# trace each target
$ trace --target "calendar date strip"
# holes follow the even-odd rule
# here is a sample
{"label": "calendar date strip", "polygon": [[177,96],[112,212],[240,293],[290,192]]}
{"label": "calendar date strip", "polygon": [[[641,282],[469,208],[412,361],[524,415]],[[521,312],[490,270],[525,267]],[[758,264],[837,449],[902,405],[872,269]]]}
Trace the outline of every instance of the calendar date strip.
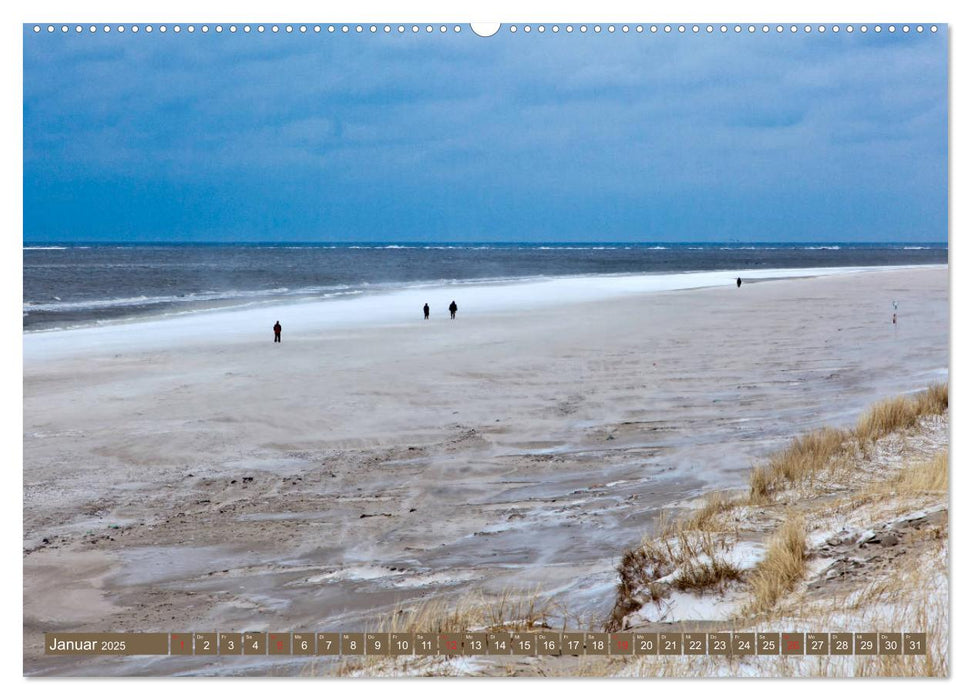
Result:
{"label": "calendar date strip", "polygon": [[531,632],[401,633],[244,632],[240,633],[45,633],[45,655],[95,656],[112,655],[272,656],[277,655],[332,656],[640,656],[691,655],[728,656],[763,655],[923,655],[927,653],[926,633],[913,632],[811,633],[749,632],[624,632],[619,633],[538,631]]}

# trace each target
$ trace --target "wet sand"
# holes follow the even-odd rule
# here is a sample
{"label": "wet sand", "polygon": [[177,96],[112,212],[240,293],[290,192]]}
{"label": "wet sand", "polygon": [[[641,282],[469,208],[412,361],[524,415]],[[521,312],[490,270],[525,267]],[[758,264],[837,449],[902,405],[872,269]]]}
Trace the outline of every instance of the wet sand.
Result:
{"label": "wet sand", "polygon": [[[744,485],[751,462],[807,428],[850,421],[872,401],[946,379],[948,362],[948,272],[931,266],[630,296],[613,300],[463,317],[444,317],[368,327],[293,330],[281,310],[283,344],[266,339],[223,342],[219,335],[101,351],[87,347],[72,356],[35,357],[24,347],[24,669],[26,674],[138,675],[245,673],[298,673],[304,661],[243,658],[44,658],[43,631],[357,631],[425,597],[535,590],[557,597],[571,626],[599,626],[613,605],[614,568],[621,553],[648,532],[659,508],[710,489]],[[898,324],[890,324],[892,298],[898,301]]]}

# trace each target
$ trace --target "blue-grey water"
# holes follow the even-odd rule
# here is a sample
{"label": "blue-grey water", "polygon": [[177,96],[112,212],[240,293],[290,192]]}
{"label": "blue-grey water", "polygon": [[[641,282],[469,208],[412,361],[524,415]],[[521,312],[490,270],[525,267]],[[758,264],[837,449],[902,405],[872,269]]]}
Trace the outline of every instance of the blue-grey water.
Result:
{"label": "blue-grey water", "polygon": [[75,327],[155,314],[187,313],[212,308],[313,299],[338,299],[401,286],[453,284],[573,275],[654,274],[692,271],[936,264],[947,263],[947,244],[801,244],[599,243],[595,244],[315,244],[235,245],[25,245],[23,252],[23,330]]}

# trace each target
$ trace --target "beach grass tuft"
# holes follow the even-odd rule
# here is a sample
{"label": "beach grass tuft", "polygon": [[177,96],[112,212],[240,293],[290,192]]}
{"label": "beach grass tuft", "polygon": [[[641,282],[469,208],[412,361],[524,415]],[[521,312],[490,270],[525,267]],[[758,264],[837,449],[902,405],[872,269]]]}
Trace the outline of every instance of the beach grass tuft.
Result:
{"label": "beach grass tuft", "polygon": [[930,414],[940,415],[947,411],[949,407],[949,397],[948,384],[944,383],[938,383],[931,386],[926,390],[917,395],[916,399],[920,405],[922,414]]}
{"label": "beach grass tuft", "polygon": [[786,519],[770,540],[765,557],[757,566],[750,579],[751,600],[745,611],[750,614],[756,614],[772,609],[782,596],[789,592],[805,573],[806,525],[804,516],[792,514]]}
{"label": "beach grass tuft", "polygon": [[720,558],[700,562],[696,561],[689,562],[682,566],[672,583],[673,587],[682,591],[704,591],[721,588],[728,582],[742,580],[742,571],[732,563]]}
{"label": "beach grass tuft", "polygon": [[[660,517],[654,535],[626,553],[619,568],[621,578],[616,605],[605,627],[609,632],[648,621],[630,615],[650,600],[661,601],[677,589],[703,595],[708,591],[733,584],[744,595],[728,620],[735,628],[750,629],[809,619],[841,630],[850,624],[875,629],[926,629],[932,651],[920,656],[829,657],[809,666],[781,657],[757,661],[763,675],[873,676],[940,676],[948,674],[946,572],[935,561],[947,561],[947,521],[907,532],[894,566],[823,583],[819,576],[802,586],[809,574],[810,530],[815,539],[852,517],[861,531],[935,505],[948,493],[948,450],[929,454],[920,439],[906,450],[912,456],[904,459],[901,450],[919,430],[941,430],[924,419],[948,412],[948,385],[939,384],[915,394],[879,402],[866,411],[851,429],[822,428],[796,438],[751,471],[749,494],[731,497],[724,492],[712,494],[699,506],[671,519]],[[661,658],[637,660],[633,675],[722,675],[725,669],[711,657],[682,660]],[[732,541],[738,543],[757,534],[764,538],[764,554],[754,568],[737,568],[726,555]]]}
{"label": "beach grass tuft", "polygon": [[381,620],[375,631],[401,633],[436,632],[499,631],[522,631],[548,627],[547,623],[553,612],[553,603],[536,592],[521,592],[503,591],[497,596],[488,599],[482,593],[471,593],[457,599],[435,598],[423,601],[407,609],[402,608]]}
{"label": "beach grass tuft", "polygon": [[777,491],[814,478],[820,471],[833,466],[838,457],[843,456],[850,436],[846,431],[827,427],[794,438],[787,447],[771,456],[766,464],[755,467],[750,477],[750,502],[755,503],[762,503]]}
{"label": "beach grass tuft", "polygon": [[724,494],[717,494],[707,498],[703,506],[691,516],[674,521],[668,521],[663,515],[659,518],[655,535],[644,539],[638,546],[624,552],[617,570],[620,580],[616,588],[615,604],[604,627],[605,631],[612,632],[623,628],[626,617],[649,603],[657,603],[669,596],[672,590],[700,592],[723,589],[728,582],[742,580],[742,571],[727,559],[725,554],[730,548],[725,531],[717,525],[717,516],[733,507],[734,502]]}
{"label": "beach grass tuft", "polygon": [[881,401],[870,408],[858,421],[855,432],[861,443],[872,442],[893,432],[910,429],[916,426],[922,416],[941,414],[948,409],[948,388],[946,384],[936,384],[919,393],[911,396],[901,396]]}
{"label": "beach grass tuft", "polygon": [[685,525],[687,529],[706,531],[717,529],[716,517],[730,510],[737,503],[725,492],[718,491],[706,496],[704,503],[701,508],[686,517]]}
{"label": "beach grass tuft", "polygon": [[948,464],[949,458],[948,451],[944,450],[931,458],[906,467],[898,473],[894,479],[887,483],[877,485],[874,490],[881,495],[892,494],[897,496],[914,495],[925,493],[946,493],[948,489]]}
{"label": "beach grass tuft", "polygon": [[915,428],[923,417],[943,414],[948,408],[948,385],[936,384],[914,395],[894,397],[874,404],[860,417],[854,429],[845,430],[829,427],[819,429],[793,439],[786,448],[770,456],[765,464],[755,466],[750,475],[749,503],[758,505],[768,502],[774,494],[796,485],[812,482],[821,472],[834,470],[852,463],[858,457],[857,450],[866,448],[874,442],[890,434]]}

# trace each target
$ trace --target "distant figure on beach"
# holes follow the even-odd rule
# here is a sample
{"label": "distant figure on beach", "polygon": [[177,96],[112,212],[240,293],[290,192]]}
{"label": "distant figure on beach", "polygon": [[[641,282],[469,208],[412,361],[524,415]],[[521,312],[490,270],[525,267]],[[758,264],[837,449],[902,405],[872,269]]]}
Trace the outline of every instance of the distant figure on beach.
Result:
{"label": "distant figure on beach", "polygon": [[273,327],[274,335],[274,342],[282,342],[281,337],[282,327],[279,321],[276,321]]}
{"label": "distant figure on beach", "polygon": [[453,300],[450,304],[448,308],[450,312],[451,318],[452,319],[454,319],[458,307],[457,306],[455,301]]}
{"label": "distant figure on beach", "polygon": [[427,320],[429,319],[430,309],[429,305],[426,302],[423,307],[424,319]]}
{"label": "distant figure on beach", "polygon": [[738,277],[736,281],[737,287],[740,288],[742,284],[742,281],[740,277]]}

